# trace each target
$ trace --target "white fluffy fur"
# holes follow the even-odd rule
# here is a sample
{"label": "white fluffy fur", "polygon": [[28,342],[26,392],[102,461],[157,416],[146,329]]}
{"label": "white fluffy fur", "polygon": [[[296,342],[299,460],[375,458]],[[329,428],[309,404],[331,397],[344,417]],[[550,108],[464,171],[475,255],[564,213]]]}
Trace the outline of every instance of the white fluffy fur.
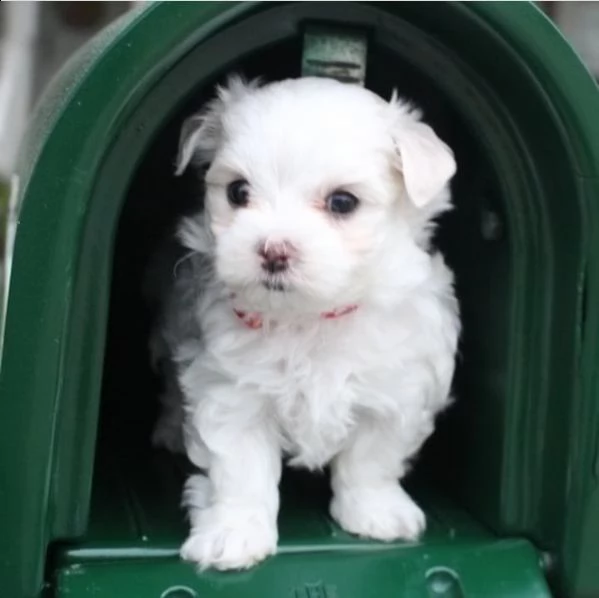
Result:
{"label": "white fluffy fur", "polygon": [[[166,356],[176,366],[177,380],[165,397],[166,411],[154,436],[157,443],[177,448],[178,423],[183,420],[185,450],[194,463],[207,471],[208,477],[193,476],[183,498],[190,511],[191,531],[181,556],[202,566],[224,569],[249,567],[277,550],[278,487],[282,459],[312,469],[331,464],[333,495],[331,514],[348,532],[383,540],[416,539],[425,527],[425,515],[398,484],[410,460],[433,430],[435,415],[448,404],[460,321],[450,271],[429,245],[433,218],[450,207],[448,184],[456,169],[452,153],[411,108],[394,97],[389,103],[365,89],[324,79],[304,79],[281,81],[261,87],[233,80],[205,110],[184,125],[177,168],[181,173],[192,159],[209,165],[206,176],[205,211],[183,221],[178,236],[190,253],[180,262],[153,344],[157,359]],[[266,290],[257,245],[284,241],[296,247],[289,272],[281,276],[285,292]],[[338,188],[349,191],[361,200],[358,209],[347,217],[334,217],[323,208],[326,196]],[[249,181],[250,206],[232,209],[227,200],[226,185],[240,177]],[[250,330],[235,314],[234,309],[261,313],[263,328]],[[321,313],[353,304],[359,309],[336,319],[324,319]]]}

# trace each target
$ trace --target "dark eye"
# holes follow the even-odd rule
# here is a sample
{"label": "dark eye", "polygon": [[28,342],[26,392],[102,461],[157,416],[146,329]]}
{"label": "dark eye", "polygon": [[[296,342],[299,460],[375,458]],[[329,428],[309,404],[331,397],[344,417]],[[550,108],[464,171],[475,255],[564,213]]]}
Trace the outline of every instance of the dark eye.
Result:
{"label": "dark eye", "polygon": [[326,207],[328,211],[334,214],[346,215],[355,211],[359,204],[359,200],[352,194],[344,191],[335,191],[329,195],[326,200]]}
{"label": "dark eye", "polygon": [[244,207],[248,205],[249,201],[249,184],[246,180],[240,179],[229,184],[227,188],[227,197],[230,204],[235,207]]}

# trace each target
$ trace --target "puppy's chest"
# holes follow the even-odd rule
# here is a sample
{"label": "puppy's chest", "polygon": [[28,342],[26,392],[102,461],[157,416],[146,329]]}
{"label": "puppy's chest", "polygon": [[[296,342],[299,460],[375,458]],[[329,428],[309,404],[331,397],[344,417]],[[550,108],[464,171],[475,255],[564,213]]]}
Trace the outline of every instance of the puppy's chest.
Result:
{"label": "puppy's chest", "polygon": [[343,443],[353,428],[355,417],[355,407],[353,399],[353,377],[346,364],[333,364],[331,360],[324,357],[319,360],[314,356],[305,355],[282,358],[278,365],[279,390],[270,395],[271,407],[284,443],[284,449],[292,458],[292,463],[312,468],[324,465],[339,451]]}
{"label": "puppy's chest", "polygon": [[291,455],[293,463],[310,467],[320,467],[330,460],[338,451],[353,428],[355,416],[356,375],[361,368],[354,361],[342,334],[331,338],[316,335],[308,338],[278,337],[264,338],[256,345],[252,360],[256,365],[253,381],[261,395],[265,397],[268,407],[276,423],[287,453]]}
{"label": "puppy's chest", "polygon": [[[348,318],[348,321],[325,322],[310,329],[245,330],[236,332],[235,342],[217,335],[207,348],[209,353],[217,357],[218,368],[225,368],[228,377],[264,400],[283,442],[283,448],[291,456],[293,464],[315,468],[323,466],[340,450],[354,427],[367,398],[369,409],[375,409],[379,394],[375,388],[380,370],[389,370],[389,356],[394,355],[387,341],[381,344],[381,335],[374,334],[376,326]],[[385,340],[394,337],[385,334]]]}

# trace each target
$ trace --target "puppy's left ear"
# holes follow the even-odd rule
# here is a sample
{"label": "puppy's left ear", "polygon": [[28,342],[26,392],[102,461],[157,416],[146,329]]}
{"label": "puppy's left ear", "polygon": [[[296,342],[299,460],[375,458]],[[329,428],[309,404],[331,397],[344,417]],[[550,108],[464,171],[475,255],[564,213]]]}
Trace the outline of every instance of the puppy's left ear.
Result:
{"label": "puppy's left ear", "polygon": [[392,108],[401,112],[393,127],[392,135],[396,156],[396,164],[403,176],[404,182],[408,196],[414,205],[419,208],[424,207],[440,193],[456,172],[456,164],[452,150],[436,135],[432,128],[419,120],[420,115],[406,106],[399,103],[393,97],[392,102]]}

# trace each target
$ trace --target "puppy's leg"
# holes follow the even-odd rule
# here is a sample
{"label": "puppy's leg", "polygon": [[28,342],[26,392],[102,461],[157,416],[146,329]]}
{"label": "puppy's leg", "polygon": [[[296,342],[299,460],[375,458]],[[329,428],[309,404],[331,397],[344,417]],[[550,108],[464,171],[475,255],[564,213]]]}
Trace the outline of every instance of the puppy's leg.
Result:
{"label": "puppy's leg", "polygon": [[184,559],[198,564],[202,569],[211,567],[223,570],[248,568],[275,552],[278,538],[276,523],[279,502],[278,487],[281,471],[281,458],[276,438],[269,428],[269,421],[258,412],[248,413],[247,406],[256,402],[256,397],[240,396],[240,391],[232,387],[224,386],[211,392],[206,408],[198,409],[192,418],[209,452],[208,479],[193,478],[186,487],[185,500],[190,512],[191,532],[180,553]]}
{"label": "puppy's leg", "polygon": [[423,512],[400,485],[399,479],[405,472],[406,461],[416,451],[432,429],[432,423],[413,431],[408,437],[400,438],[401,426],[395,426],[392,422],[372,419],[362,421],[348,446],[332,461],[332,476],[333,498],[331,505],[331,515],[346,531],[360,536],[387,541],[399,539],[416,540],[425,529],[425,517]]}

